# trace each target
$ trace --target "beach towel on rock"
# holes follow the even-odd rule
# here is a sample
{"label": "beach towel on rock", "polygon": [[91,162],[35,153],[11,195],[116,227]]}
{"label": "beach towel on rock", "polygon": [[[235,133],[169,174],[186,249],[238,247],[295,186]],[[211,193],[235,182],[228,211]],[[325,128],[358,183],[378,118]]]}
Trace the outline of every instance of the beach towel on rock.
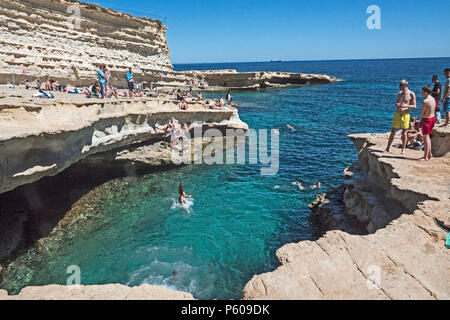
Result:
{"label": "beach towel on rock", "polygon": [[41,98],[47,98],[51,99],[55,97],[54,96],[50,91],[39,90],[39,91],[42,95],[41,94]]}

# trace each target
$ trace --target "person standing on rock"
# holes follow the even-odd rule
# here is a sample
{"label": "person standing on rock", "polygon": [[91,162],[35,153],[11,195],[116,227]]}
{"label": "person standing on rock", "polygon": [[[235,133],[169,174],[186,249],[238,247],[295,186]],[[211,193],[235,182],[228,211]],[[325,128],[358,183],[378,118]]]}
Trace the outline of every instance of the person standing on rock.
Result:
{"label": "person standing on rock", "polygon": [[100,85],[101,89],[101,95],[102,99],[105,99],[106,97],[106,77],[104,71],[103,71],[105,67],[104,64],[101,64],[97,72],[98,77],[98,81]]}
{"label": "person standing on rock", "polygon": [[422,96],[426,99],[422,102],[421,115],[421,121],[420,126],[422,129],[422,133],[424,141],[425,147],[424,157],[418,160],[421,162],[428,161],[432,158],[430,134],[433,132],[436,121],[435,112],[436,107],[436,103],[435,99],[431,96],[432,90],[430,86],[426,86],[422,88]]}
{"label": "person standing on rock", "polygon": [[439,123],[441,119],[440,108],[439,110],[439,105],[441,98],[441,85],[438,79],[438,75],[433,75],[432,81],[434,84],[433,90],[431,96],[435,99],[436,103],[436,122]]}
{"label": "person standing on rock", "polygon": [[128,72],[126,76],[129,90],[129,97],[130,99],[133,98],[133,94],[135,87],[134,77],[132,72],[132,68],[130,67]]}
{"label": "person standing on rock", "polygon": [[444,125],[442,126],[446,127],[448,126],[450,118],[449,104],[450,102],[450,68],[448,68],[444,70],[444,74],[447,79],[444,88],[442,101],[444,114],[445,112],[446,114],[446,120]]}
{"label": "person standing on rock", "polygon": [[232,100],[231,89],[230,91],[229,89],[226,95],[226,99],[231,106]]}
{"label": "person standing on rock", "polygon": [[407,132],[409,128],[410,116],[410,109],[416,109],[416,97],[414,93],[408,87],[408,83],[405,79],[400,82],[400,91],[397,96],[396,108],[396,112],[394,116],[391,133],[389,138],[387,147],[384,153],[390,153],[390,148],[393,142],[397,129],[402,128],[402,154],[404,154],[407,142]]}

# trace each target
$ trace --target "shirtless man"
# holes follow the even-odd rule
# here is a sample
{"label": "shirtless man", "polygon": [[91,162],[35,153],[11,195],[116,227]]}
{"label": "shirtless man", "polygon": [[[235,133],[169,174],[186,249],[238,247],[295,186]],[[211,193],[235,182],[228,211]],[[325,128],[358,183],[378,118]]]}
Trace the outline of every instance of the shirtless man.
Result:
{"label": "shirtless man", "polygon": [[400,82],[400,92],[398,93],[396,105],[396,112],[394,116],[391,133],[389,138],[387,147],[384,153],[390,153],[390,148],[393,142],[396,133],[398,128],[402,127],[402,154],[404,154],[407,142],[407,130],[409,129],[410,115],[410,109],[416,109],[416,97],[414,92],[410,91],[408,87],[408,83],[405,79]]}
{"label": "shirtless man", "polygon": [[421,115],[422,120],[421,121],[421,125],[422,131],[425,147],[424,157],[418,160],[422,162],[428,161],[432,158],[431,147],[431,142],[430,135],[433,131],[436,122],[435,111],[436,107],[436,103],[435,99],[431,96],[432,90],[430,86],[426,86],[422,88],[422,95],[425,99],[422,104]]}

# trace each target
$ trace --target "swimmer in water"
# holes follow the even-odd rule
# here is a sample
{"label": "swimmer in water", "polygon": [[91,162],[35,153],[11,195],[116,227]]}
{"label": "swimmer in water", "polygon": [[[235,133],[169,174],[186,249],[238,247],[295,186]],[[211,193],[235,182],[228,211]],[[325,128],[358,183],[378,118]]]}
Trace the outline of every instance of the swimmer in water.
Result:
{"label": "swimmer in water", "polygon": [[192,197],[191,195],[187,195],[184,190],[181,182],[179,185],[179,203],[183,205],[185,204],[186,200],[186,198],[190,198]]}
{"label": "swimmer in water", "polygon": [[302,184],[296,181],[297,182],[292,183],[298,187],[298,189],[302,191],[306,189],[302,186]]}
{"label": "swimmer in water", "polygon": [[311,186],[310,189],[320,189],[321,187],[321,182],[320,181],[315,185]]}
{"label": "swimmer in water", "polygon": [[294,127],[289,124],[288,125],[287,123],[286,128],[292,131],[296,131]]}

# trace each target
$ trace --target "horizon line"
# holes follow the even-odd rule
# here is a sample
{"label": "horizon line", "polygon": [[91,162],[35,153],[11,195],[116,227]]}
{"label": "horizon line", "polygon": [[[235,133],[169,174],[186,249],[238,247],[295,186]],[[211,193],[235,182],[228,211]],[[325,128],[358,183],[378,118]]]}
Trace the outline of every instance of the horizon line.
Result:
{"label": "horizon line", "polygon": [[[339,59],[321,59],[291,60],[281,60],[278,62],[273,63],[296,62],[314,62],[337,61],[350,61],[373,60],[395,60],[418,59],[437,59],[450,58],[450,56],[446,57],[440,56],[436,57],[413,57],[391,58],[361,58]],[[191,65],[214,64],[233,64],[256,63],[270,63],[273,61],[267,60],[262,61],[244,61],[222,62],[224,61],[218,62],[182,62],[172,63],[172,65]]]}

